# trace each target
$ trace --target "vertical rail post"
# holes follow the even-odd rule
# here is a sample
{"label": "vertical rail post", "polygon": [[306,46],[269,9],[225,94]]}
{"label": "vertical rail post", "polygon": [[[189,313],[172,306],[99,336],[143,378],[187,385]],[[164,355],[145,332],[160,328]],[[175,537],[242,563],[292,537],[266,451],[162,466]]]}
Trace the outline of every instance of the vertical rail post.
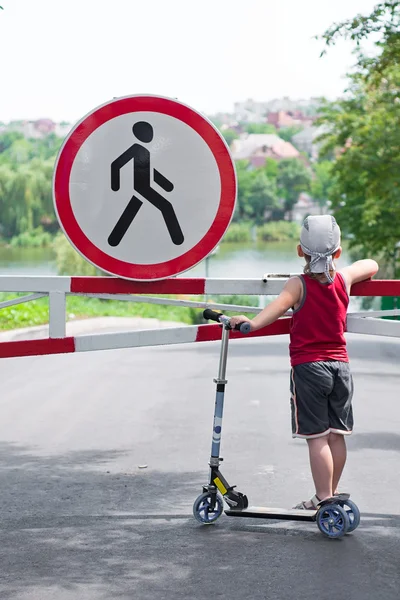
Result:
{"label": "vertical rail post", "polygon": [[51,291],[49,294],[49,338],[62,338],[66,337],[66,296],[65,292],[59,291]]}

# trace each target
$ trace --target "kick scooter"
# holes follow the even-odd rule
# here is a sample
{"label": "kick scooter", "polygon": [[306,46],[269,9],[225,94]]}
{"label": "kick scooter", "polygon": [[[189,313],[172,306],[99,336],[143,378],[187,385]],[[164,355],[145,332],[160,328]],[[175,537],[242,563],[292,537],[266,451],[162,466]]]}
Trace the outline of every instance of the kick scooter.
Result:
{"label": "kick scooter", "polygon": [[[196,520],[203,524],[212,524],[220,517],[223,511],[228,516],[315,522],[322,533],[329,538],[339,538],[355,530],[360,522],[360,512],[355,503],[350,500],[349,494],[339,494],[321,502],[316,510],[283,509],[264,507],[249,507],[247,496],[235,490],[236,486],[230,486],[219,469],[220,463],[224,460],[220,456],[220,446],[224,399],[226,381],[226,369],[228,352],[229,334],[231,329],[229,317],[207,308],[202,315],[207,320],[213,320],[222,324],[222,336],[218,376],[214,381],[216,385],[216,397],[214,415],[211,454],[209,465],[210,469],[209,483],[203,486],[203,492],[195,501],[193,507],[193,513]],[[245,334],[250,332],[250,323],[242,323],[234,328]],[[224,511],[223,500],[230,508]]]}

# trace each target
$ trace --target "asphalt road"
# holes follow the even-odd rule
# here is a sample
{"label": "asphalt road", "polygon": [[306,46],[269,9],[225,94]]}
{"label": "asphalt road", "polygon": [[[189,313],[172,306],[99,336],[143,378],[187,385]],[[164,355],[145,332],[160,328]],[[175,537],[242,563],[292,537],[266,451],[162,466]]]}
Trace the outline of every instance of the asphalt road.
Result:
{"label": "asphalt road", "polygon": [[[354,401],[356,432],[348,441],[349,453],[342,489],[350,491],[363,516],[358,530],[341,540],[325,539],[314,524],[227,518],[224,514],[214,527],[200,526],[192,516],[192,504],[207,480],[214,401],[213,378],[217,372],[219,347],[217,343],[1,360],[0,479],[1,491],[0,596],[1,600],[154,600],[216,598],[243,598],[247,600],[304,600],[309,599],[400,600],[400,340],[348,335],[356,392]],[[306,442],[291,439],[290,431],[287,338],[232,341],[228,365],[228,381],[222,437],[223,472],[227,480],[249,496],[250,504],[289,507],[313,494],[308,467]]]}

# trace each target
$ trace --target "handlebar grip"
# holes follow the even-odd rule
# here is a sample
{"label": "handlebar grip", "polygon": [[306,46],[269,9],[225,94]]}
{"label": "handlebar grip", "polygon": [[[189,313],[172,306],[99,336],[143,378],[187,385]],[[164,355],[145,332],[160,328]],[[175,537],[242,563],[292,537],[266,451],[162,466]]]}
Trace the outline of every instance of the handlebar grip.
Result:
{"label": "handlebar grip", "polygon": [[[215,321],[219,323],[224,323],[226,322],[229,329],[233,328],[229,326],[229,318],[225,316],[221,313],[210,309],[205,309],[203,313],[203,318],[207,320],[211,320]],[[236,325],[233,329],[237,330],[244,334],[249,333],[251,328],[250,323],[246,322],[243,322]]]}
{"label": "handlebar grip", "polygon": [[220,322],[220,318],[222,315],[222,313],[220,313],[211,309],[205,309],[203,313],[203,318],[207,320],[212,320],[218,322]]}
{"label": "handlebar grip", "polygon": [[251,329],[250,323],[246,322],[243,322],[234,327],[236,328],[235,329],[240,331],[243,334],[248,334],[250,331],[250,327]]}

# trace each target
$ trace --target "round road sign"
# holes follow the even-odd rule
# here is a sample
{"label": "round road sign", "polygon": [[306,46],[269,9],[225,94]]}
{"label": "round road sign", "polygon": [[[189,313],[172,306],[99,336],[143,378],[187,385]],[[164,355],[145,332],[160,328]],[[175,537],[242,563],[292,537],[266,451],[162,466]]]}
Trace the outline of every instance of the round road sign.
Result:
{"label": "round road sign", "polygon": [[222,238],[232,218],[236,197],[236,173],[229,150],[222,136],[207,118],[181,102],[158,96],[129,96],[111,101],[93,110],[76,125],[65,140],[57,158],[53,182],[54,205],[61,226],[70,242],[82,256],[105,272],[131,280],[152,280],[163,279],[186,271],[209,255]]}

